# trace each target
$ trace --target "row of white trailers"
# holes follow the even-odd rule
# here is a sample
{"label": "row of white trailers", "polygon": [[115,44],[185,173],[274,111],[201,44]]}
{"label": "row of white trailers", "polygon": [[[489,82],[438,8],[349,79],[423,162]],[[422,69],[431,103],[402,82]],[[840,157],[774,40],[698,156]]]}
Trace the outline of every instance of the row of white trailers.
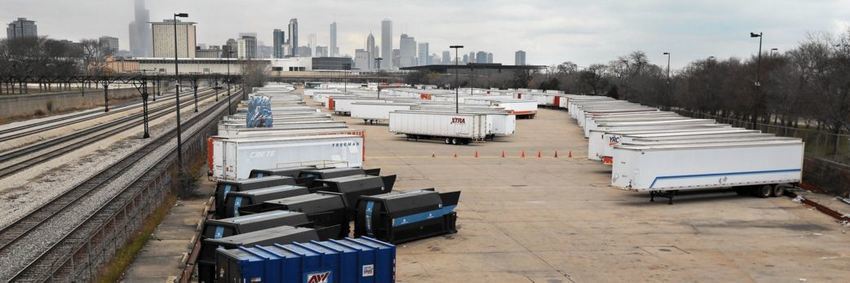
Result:
{"label": "row of white trailers", "polygon": [[614,187],[632,191],[649,192],[652,200],[657,197],[667,198],[671,204],[674,195],[681,191],[733,189],[740,194],[753,194],[761,197],[780,196],[788,186],[801,182],[804,150],[804,142],[796,138],[780,137],[755,130],[738,128],[709,119],[695,119],[650,107],[604,97],[592,96],[568,95],[566,104],[571,116],[583,130],[588,142],[588,158],[612,166],[611,183]]}
{"label": "row of white trailers", "polygon": [[365,156],[365,137],[363,131],[349,128],[344,122],[334,121],[331,116],[313,107],[305,106],[302,96],[291,92],[294,88],[287,84],[277,84],[255,89],[251,95],[261,95],[271,97],[273,128],[247,128],[245,118],[245,108],[241,107],[232,115],[224,117],[218,124],[218,135],[211,137],[208,141],[208,153],[209,175],[215,180],[232,180],[247,179],[253,169],[270,169],[313,165],[321,167],[362,167]]}

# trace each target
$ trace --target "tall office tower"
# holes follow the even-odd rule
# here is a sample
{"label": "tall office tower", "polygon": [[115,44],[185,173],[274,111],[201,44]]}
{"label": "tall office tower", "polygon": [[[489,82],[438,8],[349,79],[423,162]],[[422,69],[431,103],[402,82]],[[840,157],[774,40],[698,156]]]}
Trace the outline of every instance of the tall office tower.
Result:
{"label": "tall office tower", "polygon": [[393,49],[391,53],[391,59],[390,63],[397,67],[398,66],[400,66],[400,49]]}
{"label": "tall office tower", "polygon": [[234,39],[228,39],[223,47],[223,51],[222,58],[236,58],[238,50],[238,42]]}
{"label": "tall office tower", "polygon": [[406,34],[402,34],[400,38],[400,43],[399,47],[400,53],[400,59],[398,67],[407,67],[416,66],[416,42],[414,38]]}
{"label": "tall office tower", "polygon": [[337,57],[339,54],[339,50],[337,44],[337,24],[338,23],[334,22],[330,25],[330,45],[329,47],[330,57]]}
{"label": "tall office tower", "polygon": [[462,61],[458,63],[461,64],[465,64],[470,63],[469,59],[469,55],[468,54],[464,54],[462,58]]}
{"label": "tall office tower", "polygon": [[441,60],[442,58],[442,64],[451,64],[454,59],[454,57],[452,57],[452,55],[450,51],[444,51],[443,50]]}
{"label": "tall office tower", "polygon": [[298,37],[298,25],[297,18],[294,18],[289,21],[288,30],[288,34],[289,38],[288,38],[287,42],[291,48],[291,52],[286,55],[291,56],[297,56],[297,50],[299,46]]}
{"label": "tall office tower", "polygon": [[431,60],[429,50],[429,43],[425,42],[423,42],[418,44],[418,64],[416,65],[429,65],[431,64]]}
{"label": "tall office tower", "polygon": [[[152,35],[153,57],[162,58],[173,58],[175,53],[175,32],[174,27],[175,23],[173,19],[167,19],[161,22],[155,22],[151,23],[152,27]],[[178,20],[176,23],[177,51],[177,56],[181,58],[195,58],[196,45],[196,27],[194,22],[183,22]]]}
{"label": "tall office tower", "polygon": [[382,69],[387,70],[393,69],[396,65],[393,59],[392,29],[392,21],[388,19],[384,19],[381,23],[381,56],[383,59],[381,66]]}
{"label": "tall office tower", "polygon": [[487,53],[483,51],[480,51],[476,53],[475,59],[474,62],[480,64],[487,63]]}
{"label": "tall office tower", "polygon": [[355,52],[355,68],[356,68],[360,70],[370,70],[372,64],[370,60],[369,52],[364,49],[356,49]]}
{"label": "tall office tower", "polygon": [[329,52],[328,47],[324,46],[318,46],[318,44],[315,48],[314,58],[315,57],[327,57],[329,56]]}
{"label": "tall office tower", "polygon": [[254,33],[241,33],[238,41],[237,58],[244,59],[249,59],[258,58],[257,49],[258,44],[256,34]]}
{"label": "tall office tower", "polygon": [[526,65],[526,52],[522,50],[520,50],[515,52],[515,65]]}
{"label": "tall office tower", "polygon": [[18,19],[8,24],[7,29],[7,39],[24,38],[30,37],[35,38],[37,37],[37,27],[35,21],[29,20],[25,18],[18,18]]}
{"label": "tall office tower", "polygon": [[108,54],[115,54],[118,52],[119,48],[119,40],[117,37],[103,36],[98,39],[100,48],[106,52]]}
{"label": "tall office tower", "polygon": [[366,46],[366,50],[368,54],[368,60],[369,64],[365,69],[361,67],[361,70],[373,70],[376,65],[375,64],[375,58],[377,58],[381,55],[378,54],[377,46],[375,44],[375,39],[371,32],[370,33],[367,38]]}
{"label": "tall office tower", "polygon": [[134,20],[129,25],[129,35],[130,51],[133,57],[148,57],[152,55],[152,32],[150,26],[150,21],[149,12],[145,7],[145,0],[134,0]]}
{"label": "tall office tower", "polygon": [[284,58],[285,55],[284,50],[284,44],[286,43],[285,32],[279,29],[274,29],[273,34],[273,58]]}
{"label": "tall office tower", "polygon": [[472,50],[469,54],[468,61],[465,62],[467,63],[476,63],[476,53],[473,51]]}
{"label": "tall office tower", "polygon": [[493,63],[493,53],[487,53],[487,63]]}
{"label": "tall office tower", "polygon": [[317,45],[317,35],[314,33],[312,33],[308,35],[308,39],[307,46],[311,49],[315,49],[315,48]]}

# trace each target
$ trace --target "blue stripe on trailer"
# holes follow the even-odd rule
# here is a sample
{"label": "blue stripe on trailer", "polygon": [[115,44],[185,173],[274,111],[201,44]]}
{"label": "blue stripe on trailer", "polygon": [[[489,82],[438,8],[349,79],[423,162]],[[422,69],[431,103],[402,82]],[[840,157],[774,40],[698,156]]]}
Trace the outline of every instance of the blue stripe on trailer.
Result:
{"label": "blue stripe on trailer", "polygon": [[772,173],[779,173],[798,172],[803,171],[800,169],[782,169],[778,170],[774,170],[752,171],[736,172],[716,173],[684,175],[663,176],[655,177],[649,188],[653,188],[657,181],[661,179],[675,179],[688,178],[707,177],[718,176],[741,175],[759,174]]}
{"label": "blue stripe on trailer", "polygon": [[410,224],[423,221],[430,219],[441,217],[452,212],[455,208],[455,204],[450,206],[446,206],[439,209],[420,213],[410,215],[393,219],[393,227]]}

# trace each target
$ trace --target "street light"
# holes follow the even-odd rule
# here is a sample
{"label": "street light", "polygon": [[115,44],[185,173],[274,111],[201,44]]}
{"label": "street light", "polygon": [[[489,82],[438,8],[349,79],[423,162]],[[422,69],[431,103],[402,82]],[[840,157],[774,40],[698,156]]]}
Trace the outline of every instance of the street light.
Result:
{"label": "street light", "polygon": [[[380,70],[380,64],[383,59],[380,57],[376,57],[378,58],[374,58],[375,62],[376,62],[377,70]],[[381,89],[380,88],[380,84],[378,87],[377,99],[380,99],[380,93]]]}
{"label": "street light", "polygon": [[751,38],[759,38],[759,44],[758,55],[756,73],[756,78],[755,85],[756,87],[760,87],[760,69],[761,53],[762,45],[763,33],[761,32],[757,33],[751,32],[750,35]]}
{"label": "street light", "polygon": [[667,83],[669,86],[670,80],[670,64],[671,54],[668,52],[664,52],[663,55],[666,55],[668,60],[667,61]]}
{"label": "street light", "polygon": [[773,56],[775,51],[778,55],[778,48],[771,48],[770,51],[770,55]]}
{"label": "street light", "polygon": [[231,46],[226,46],[227,62],[227,75],[226,79],[227,85],[227,96],[228,100],[227,104],[228,110],[229,115],[232,115],[231,94],[231,88],[230,67],[230,57],[233,52],[230,47]]}
{"label": "street light", "polygon": [[177,122],[176,126],[177,132],[177,147],[178,169],[181,173],[183,168],[182,149],[182,134],[180,114],[180,81],[179,77],[178,56],[177,31],[177,17],[185,18],[188,17],[188,13],[175,13],[173,16],[174,46],[174,51],[175,77],[177,84],[175,91],[176,111],[176,118]]}
{"label": "street light", "polygon": [[455,49],[456,57],[455,62],[456,84],[456,113],[459,113],[459,70],[458,63],[459,59],[458,50],[464,46],[460,45],[451,45],[450,48]]}

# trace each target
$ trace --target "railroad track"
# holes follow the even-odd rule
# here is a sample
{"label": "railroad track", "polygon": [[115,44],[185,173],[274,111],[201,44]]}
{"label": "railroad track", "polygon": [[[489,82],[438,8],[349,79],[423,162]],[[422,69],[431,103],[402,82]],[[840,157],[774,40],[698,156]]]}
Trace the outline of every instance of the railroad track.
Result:
{"label": "railroad track", "polygon": [[[6,177],[41,163],[65,154],[126,130],[133,127],[143,124],[143,113],[139,113],[120,118],[115,120],[78,131],[69,134],[0,153],[0,178]],[[149,110],[149,120],[160,118],[173,112],[173,106],[166,104]],[[213,91],[199,94],[198,100],[202,100],[214,95]],[[181,103],[181,108],[191,105],[195,102],[191,99]],[[46,153],[32,156],[19,161],[20,158],[42,151]]]}
{"label": "railroad track", "polygon": [[[112,218],[130,200],[148,184],[157,174],[140,174],[130,184],[82,219],[70,232],[62,236],[60,240],[53,242],[45,249],[38,251],[13,251],[13,247],[28,238],[38,239],[38,229],[49,220],[73,209],[74,205],[80,205],[83,200],[99,191],[112,181],[120,177],[150,154],[169,143],[176,135],[176,129],[170,129],[148,144],[71,189],[67,192],[49,201],[27,216],[0,230],[0,243],[5,243],[0,246],[0,258],[15,258],[18,265],[16,270],[0,274],[0,280],[22,282],[44,282],[49,280],[52,276],[89,238]],[[222,109],[228,100],[222,100],[183,123],[182,127],[188,129],[217,111]],[[173,150],[155,162],[152,168],[144,168],[157,170],[167,167],[170,162],[161,162],[173,156]],[[29,258],[21,258],[26,255],[36,255]]]}
{"label": "railroad track", "polygon": [[[142,107],[142,102],[130,102],[114,107],[108,112],[103,112],[97,108],[79,113],[28,124],[0,130],[0,142],[11,140],[70,125],[115,114]],[[160,99],[165,99],[170,97],[174,94],[160,96]],[[201,90],[207,90],[206,88]]]}

